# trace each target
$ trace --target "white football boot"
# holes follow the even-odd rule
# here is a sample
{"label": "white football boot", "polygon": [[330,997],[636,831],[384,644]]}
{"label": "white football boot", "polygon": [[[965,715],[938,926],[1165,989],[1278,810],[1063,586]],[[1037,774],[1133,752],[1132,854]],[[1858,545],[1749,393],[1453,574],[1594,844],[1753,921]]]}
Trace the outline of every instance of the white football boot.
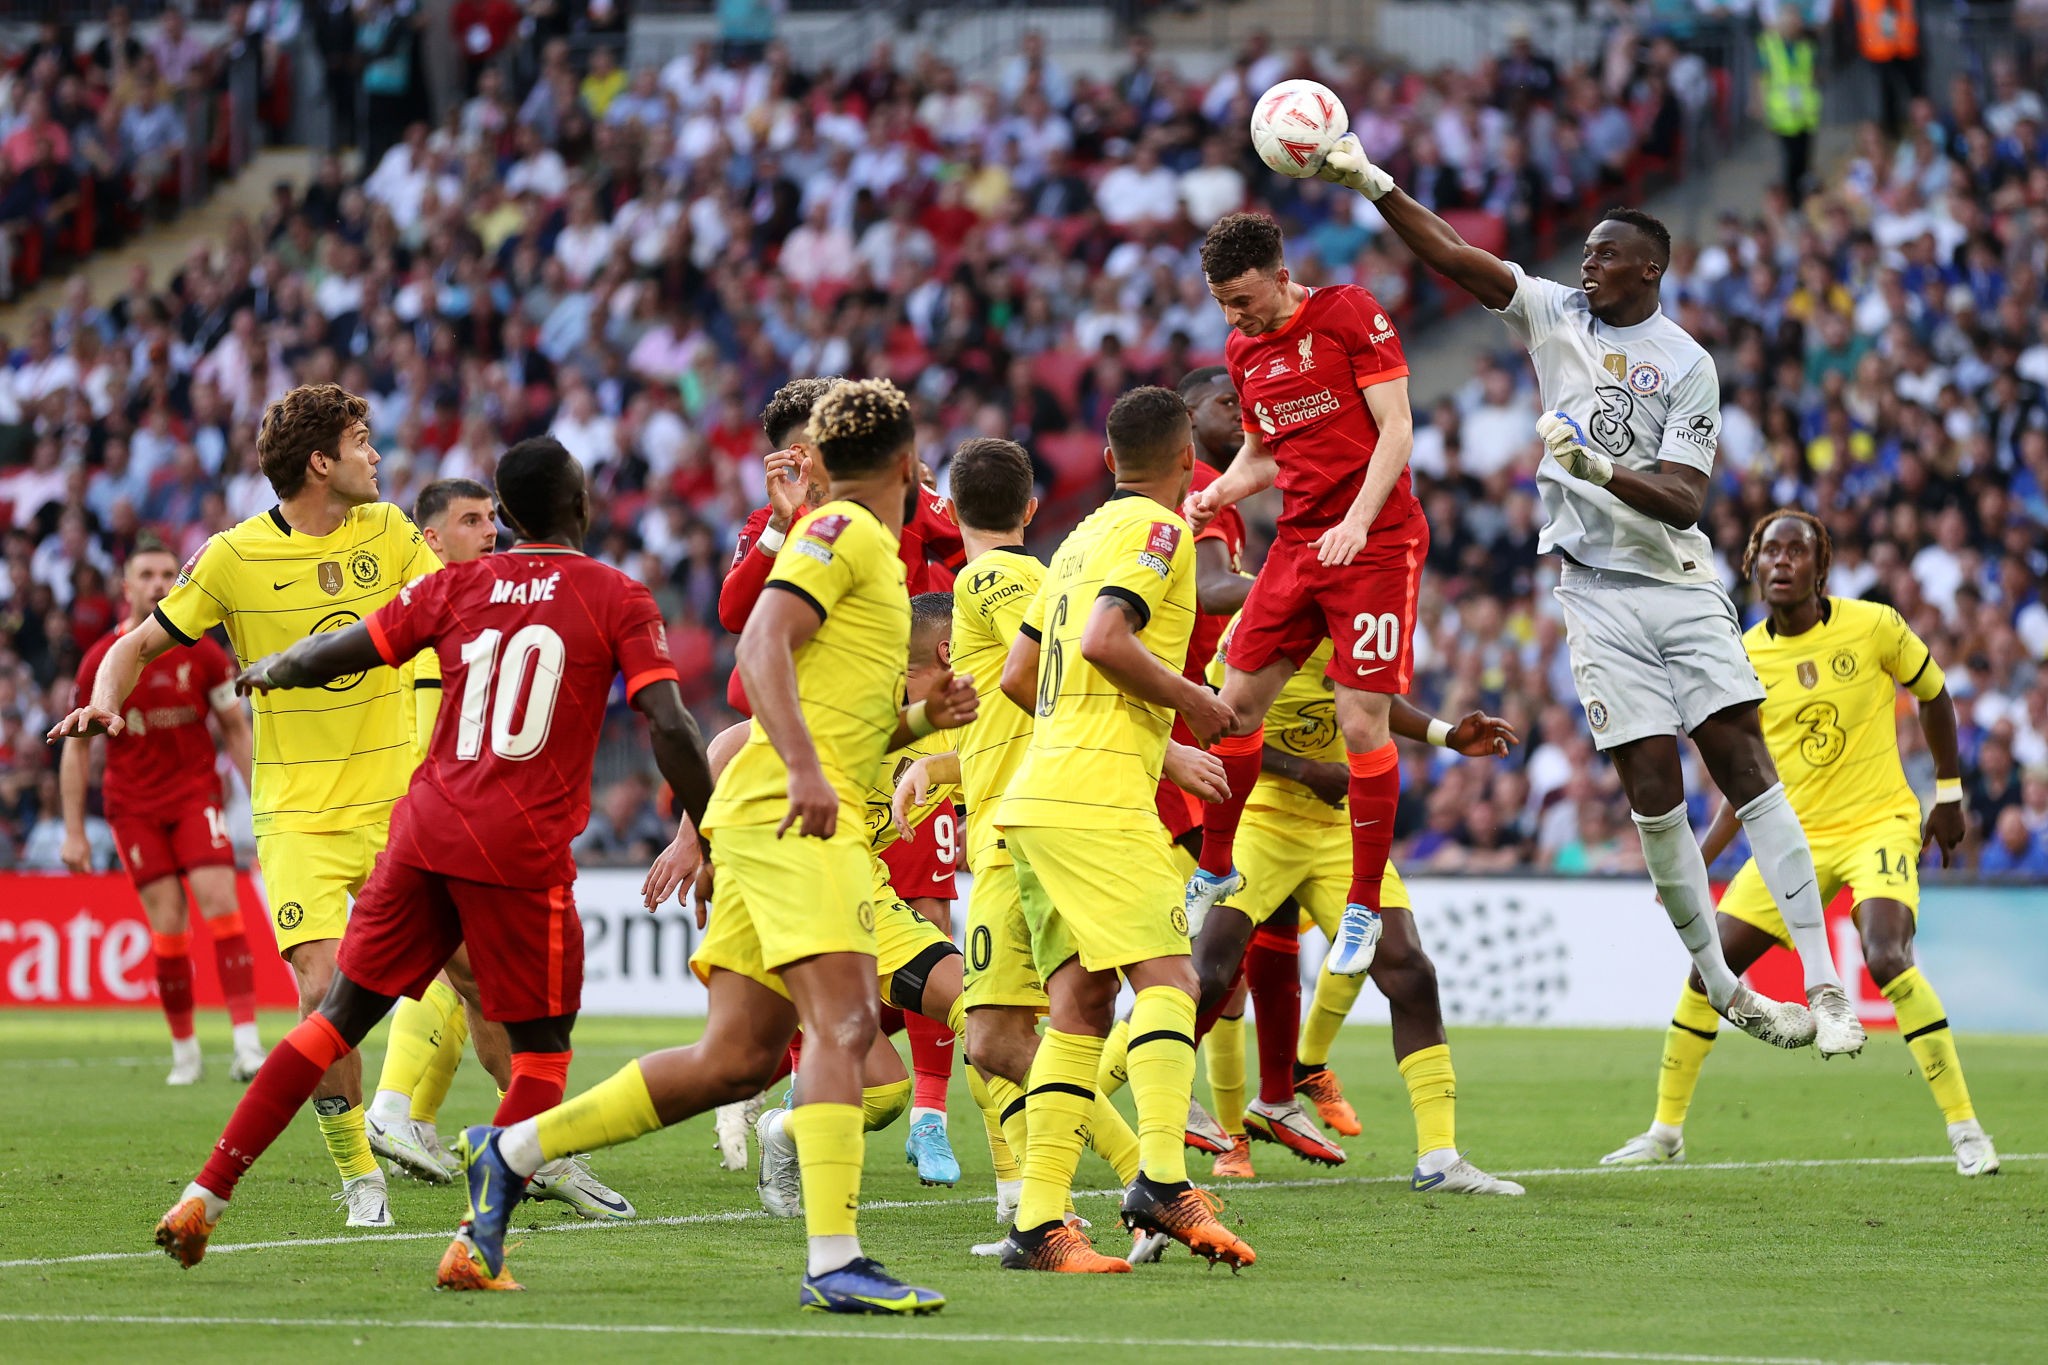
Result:
{"label": "white football boot", "polygon": [[348,1214],[346,1227],[387,1228],[394,1225],[388,1202],[388,1188],[384,1172],[380,1169],[365,1175],[344,1181],[342,1191],[332,1196],[333,1201],[343,1204]]}

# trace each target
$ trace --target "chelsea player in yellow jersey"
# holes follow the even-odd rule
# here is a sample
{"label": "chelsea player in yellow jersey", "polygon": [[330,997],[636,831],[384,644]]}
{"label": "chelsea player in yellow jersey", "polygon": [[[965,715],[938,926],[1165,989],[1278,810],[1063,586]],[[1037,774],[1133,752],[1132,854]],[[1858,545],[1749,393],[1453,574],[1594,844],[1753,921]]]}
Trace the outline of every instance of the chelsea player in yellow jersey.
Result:
{"label": "chelsea player in yellow jersey", "polygon": [[[863,1144],[862,1065],[877,1033],[877,912],[865,817],[866,793],[886,753],[974,717],[973,679],[942,673],[926,702],[902,706],[912,613],[897,545],[908,503],[918,491],[914,420],[908,399],[888,381],[840,381],[816,403],[809,431],[830,480],[831,499],[795,524],[738,644],[738,667],[756,715],[747,741],[721,775],[703,823],[717,870],[717,904],[691,964],[710,994],[704,1033],[695,1045],[651,1053],[558,1108],[485,1135],[473,1145],[472,1177],[516,1192],[546,1160],[619,1144],[761,1092],[801,1023],[806,1038],[800,1101],[784,1122],[797,1147],[809,1247],[798,1303],[807,1310],[853,1313],[930,1313],[944,1306],[943,1294],[901,1282],[861,1252],[857,1223]],[[518,1194],[474,1211],[475,1240],[499,1245]]]}
{"label": "chelsea player in yellow jersey", "polygon": [[[243,662],[278,654],[308,635],[347,629],[383,605],[412,579],[442,566],[403,510],[378,500],[377,453],[370,440],[366,401],[333,384],[293,388],[266,411],[258,439],[259,464],[279,499],[277,507],[212,537],[186,565],[171,595],[109,651],[90,701],[51,731],[56,734],[119,733],[121,705],[146,662],[221,625]],[[325,998],[352,895],[361,889],[386,838],[391,808],[408,785],[415,763],[413,697],[396,670],[376,669],[309,690],[255,694],[253,810],[257,850],[279,950],[296,975],[302,1017]],[[382,1227],[391,1223],[384,1177],[365,1137],[359,1053],[351,1050],[325,1075],[313,1098],[320,1129],[341,1176],[349,1226]]]}
{"label": "chelsea player in yellow jersey", "polygon": [[[1955,709],[1932,653],[1893,607],[1826,595],[1832,543],[1822,523],[1804,511],[1780,507],[1754,526],[1742,565],[1770,612],[1743,640],[1766,694],[1761,716],[1765,738],[1813,851],[1823,905],[1848,886],[1867,968],[1895,1010],[1899,1027],[1945,1119],[1959,1175],[1974,1176],[1998,1172],[1998,1154],[1976,1118],[1943,1005],[1915,962],[1912,947],[1919,906],[1918,861],[1929,842],[1938,846],[1944,867],[1965,833]],[[1652,1128],[1603,1158],[1603,1164],[1628,1165],[1684,1161],[1682,1127],[1706,1057],[1714,1044],[1717,1020],[1695,976],[1686,983],[1666,1038]],[[1741,868],[1718,904],[1719,937],[1731,968],[1740,973],[1788,934],[1752,859]],[[1919,724],[1935,763],[1936,798],[1925,816],[1900,764],[1895,717],[1896,689],[1901,685],[1917,699]],[[1724,802],[1702,845],[1710,864],[1732,841],[1738,824]]]}
{"label": "chelsea player in yellow jersey", "polygon": [[[1194,457],[1188,410],[1175,392],[1150,385],[1127,392],[1112,407],[1106,424],[1116,492],[1064,540],[1027,612],[1002,674],[1004,695],[1034,714],[1030,745],[994,816],[1014,863],[1020,900],[1048,1000],[1050,1022],[1031,1066],[1026,1102],[1028,1137],[1019,1210],[1002,1259],[1015,1268],[1128,1271],[1128,1261],[1095,1255],[1063,1217],[1078,1158],[1098,1102],[1097,1074],[1121,976],[1135,989],[1128,1072],[1139,1116],[1140,1172],[1124,1194],[1125,1226],[1171,1237],[1203,1255],[1239,1266],[1255,1260],[1252,1249],[1216,1220],[1214,1200],[1188,1183],[1182,1142],[1194,1075],[1195,984],[1177,869],[1154,804],[1174,715],[1182,715],[1199,741],[1213,740],[1230,716],[1214,692],[1182,675],[1196,608],[1193,535],[1176,510],[1189,491]],[[1073,1244],[1050,1265],[1047,1245]]]}

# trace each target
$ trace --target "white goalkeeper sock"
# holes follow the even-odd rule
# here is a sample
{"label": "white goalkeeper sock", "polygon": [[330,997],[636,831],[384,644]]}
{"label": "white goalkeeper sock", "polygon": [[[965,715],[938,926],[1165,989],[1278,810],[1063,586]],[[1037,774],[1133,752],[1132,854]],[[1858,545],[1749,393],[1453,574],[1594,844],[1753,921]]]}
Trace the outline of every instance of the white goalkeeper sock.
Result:
{"label": "white goalkeeper sock", "polygon": [[1687,821],[1684,804],[1653,818],[1632,812],[1644,852],[1646,865],[1667,913],[1705,987],[1707,998],[1717,1011],[1725,1007],[1740,983],[1725,961],[1715,930],[1713,904],[1706,865]]}
{"label": "white goalkeeper sock", "polygon": [[1843,986],[1832,959],[1813,859],[1804,833],[1780,782],[1737,811],[1748,838],[1757,870],[1778,908],[1801,960],[1807,990],[1827,985]]}

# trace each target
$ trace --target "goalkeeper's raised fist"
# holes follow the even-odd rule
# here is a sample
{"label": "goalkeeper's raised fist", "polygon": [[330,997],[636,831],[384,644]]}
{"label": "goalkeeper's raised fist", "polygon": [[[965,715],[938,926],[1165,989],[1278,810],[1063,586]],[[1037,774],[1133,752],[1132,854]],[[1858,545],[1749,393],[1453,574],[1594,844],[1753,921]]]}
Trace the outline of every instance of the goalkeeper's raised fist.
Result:
{"label": "goalkeeper's raised fist", "polygon": [[1376,201],[1395,188],[1390,174],[1370,161],[1357,137],[1347,133],[1327,152],[1322,167],[1317,171],[1318,178],[1353,189],[1371,200]]}

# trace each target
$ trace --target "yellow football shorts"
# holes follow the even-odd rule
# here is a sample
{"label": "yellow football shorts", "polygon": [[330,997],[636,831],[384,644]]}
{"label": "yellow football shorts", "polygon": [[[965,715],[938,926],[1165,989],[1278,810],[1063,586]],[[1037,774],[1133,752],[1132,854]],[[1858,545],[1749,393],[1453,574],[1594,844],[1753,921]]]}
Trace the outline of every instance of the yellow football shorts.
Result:
{"label": "yellow football shorts", "polygon": [[[1312,923],[1332,939],[1349,897],[1353,849],[1344,820],[1306,822],[1297,814],[1268,807],[1248,806],[1236,837],[1234,863],[1246,882],[1244,889],[1220,903],[1244,913],[1255,927],[1264,923],[1290,895],[1299,903],[1306,917],[1300,927],[1305,933]],[[1389,862],[1382,887],[1382,908],[1410,909],[1412,904],[1398,871]]]}
{"label": "yellow football shorts", "polygon": [[920,915],[895,892],[885,865],[871,853],[871,891],[875,907],[875,933],[879,994],[883,1003],[893,1003],[893,975],[936,946],[952,947],[949,937]]}
{"label": "yellow football shorts", "polygon": [[331,832],[283,832],[256,836],[257,854],[269,906],[276,943],[281,956],[301,943],[342,938],[352,899],[361,890],[388,838],[388,820],[350,829]]}
{"label": "yellow football shorts", "polygon": [[[1875,818],[1864,831],[1809,840],[1823,906],[1830,904],[1844,886],[1850,887],[1853,906],[1875,899],[1894,900],[1906,906],[1918,921],[1920,892],[1918,866],[1921,844],[1920,817],[1898,814]],[[1718,910],[1775,938],[1782,946],[1792,946],[1783,919],[1752,858],[1743,865],[1724,892]]]}
{"label": "yellow football shorts", "polygon": [[1150,834],[1125,829],[1009,828],[1004,833],[1014,860],[1020,900],[1031,936],[1034,961],[1043,979],[1068,960],[1078,956],[1085,971],[1100,972],[1159,958],[1189,955],[1190,948],[1183,902],[1184,883],[1176,869],[1163,825]]}
{"label": "yellow football shorts", "polygon": [[967,941],[963,996],[966,1009],[984,1006],[1026,1007],[1041,1012],[1047,1010],[1047,996],[1034,959],[1031,933],[1018,888],[1018,879],[1014,865],[1006,863],[976,872],[972,882],[967,913]]}
{"label": "yellow football shorts", "polygon": [[773,825],[725,826],[710,834],[716,876],[714,898],[706,933],[691,959],[692,971],[706,983],[714,967],[735,972],[788,997],[779,969],[814,956],[837,951],[877,955],[875,893],[864,829],[841,820],[841,833],[826,841],[792,834],[777,840]]}

